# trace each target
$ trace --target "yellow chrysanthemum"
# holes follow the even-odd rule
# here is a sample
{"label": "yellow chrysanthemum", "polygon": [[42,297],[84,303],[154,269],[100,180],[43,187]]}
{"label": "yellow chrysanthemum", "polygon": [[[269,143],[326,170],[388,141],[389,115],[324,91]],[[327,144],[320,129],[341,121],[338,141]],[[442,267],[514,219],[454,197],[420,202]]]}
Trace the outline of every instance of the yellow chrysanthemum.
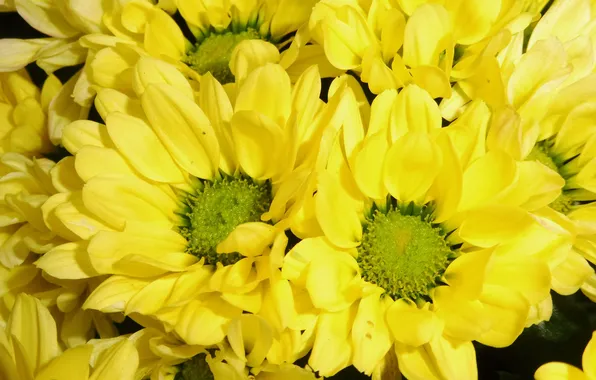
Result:
{"label": "yellow chrysanthemum", "polygon": [[[439,1],[402,0],[395,2],[386,1],[324,0],[315,5],[309,24],[313,39],[323,46],[328,59],[337,69],[357,71],[373,93],[377,94],[387,89],[397,89],[413,82],[428,91],[434,98],[451,96],[451,82],[476,72],[480,57],[495,57],[495,45],[506,44],[512,33],[523,30],[542,7],[546,1],[479,0]],[[458,61],[456,66],[452,69],[454,59]]]}
{"label": "yellow chrysanthemum", "polygon": [[13,72],[0,73],[0,154],[8,152],[21,153],[28,156],[39,156],[44,153],[50,152],[53,148],[48,138],[46,113],[53,98],[61,87],[60,81],[54,76],[49,76],[45,82],[41,92],[32,82],[25,69]]}
{"label": "yellow chrysanthemum", "polygon": [[369,108],[359,103],[349,85],[335,91],[328,104],[336,104],[341,118],[326,132],[328,156],[318,162],[318,182],[314,196],[314,211],[321,235],[303,239],[285,256],[282,273],[295,286],[306,290],[315,308],[321,309],[309,365],[323,376],[331,375],[351,364],[361,371],[379,378],[396,371],[395,354],[401,372],[409,379],[473,379],[477,377],[473,340],[500,348],[511,344],[527,324],[549,317],[549,263],[570,239],[568,234],[549,225],[523,208],[524,200],[534,195],[534,191],[518,181],[520,168],[514,160],[502,152],[486,151],[484,137],[490,114],[486,105],[477,101],[452,125],[442,129],[439,108],[427,92],[415,85],[408,85],[398,94],[394,89],[381,93]]}
{"label": "yellow chrysanthemum", "polygon": [[111,380],[115,379],[132,380],[138,364],[138,354],[133,344],[126,340],[100,353],[94,353],[93,346],[85,344],[65,351],[57,339],[56,323],[47,308],[36,298],[23,293],[17,296],[15,303],[6,327],[0,329],[0,379],[37,380],[67,379],[93,380]]}
{"label": "yellow chrysanthemum", "polygon": [[[265,320],[257,316],[245,314],[233,320],[228,327],[226,339],[214,345],[206,346],[186,344],[173,336],[164,334],[154,329],[144,329],[127,338],[133,340],[139,352],[150,352],[141,362],[139,368],[144,375],[152,379],[167,380],[247,380],[251,379],[264,380],[310,380],[318,378],[307,368],[301,368],[290,363],[273,364],[269,360],[270,352],[275,349],[273,344],[276,339],[274,331]],[[116,341],[122,338],[111,339]]]}
{"label": "yellow chrysanthemum", "polygon": [[535,373],[535,380],[591,380],[596,379],[596,332],[595,332],[585,349],[582,359],[582,363],[583,371],[575,367],[565,363],[559,362],[553,362],[542,365]]}
{"label": "yellow chrysanthemum", "polygon": [[21,291],[34,295],[44,302],[44,306],[51,307],[61,324],[59,337],[69,347],[84,343],[98,331],[101,336],[109,337],[116,333],[108,316],[94,311],[86,311],[81,309],[83,301],[98,283],[77,280],[77,272],[59,279],[43,273],[33,265],[35,261],[44,262],[42,254],[61,246],[73,236],[62,234],[60,228],[54,228],[52,232],[48,226],[59,224],[55,216],[65,212],[70,213],[67,209],[50,210],[51,203],[47,203],[51,196],[70,199],[71,186],[77,187],[70,180],[68,172],[74,170],[72,157],[64,159],[57,164],[46,158],[32,159],[16,153],[4,153],[0,159],[0,182],[2,190],[0,194],[0,216],[2,223],[0,230],[0,282],[2,306],[0,314],[2,320],[6,318],[14,303],[15,298]]}
{"label": "yellow chrysanthemum", "polygon": [[[149,56],[169,60],[188,76],[197,79],[209,72],[222,84],[239,82],[255,67],[267,62],[280,64],[294,80],[313,64],[318,64],[322,76],[331,76],[337,71],[326,62],[321,46],[306,45],[308,41],[306,29],[292,36],[308,19],[315,1],[260,0],[208,1],[180,0],[176,3],[183,20],[180,24],[162,10],[146,1],[132,0],[120,6],[103,19],[115,37],[100,35],[89,35],[80,42],[91,49],[92,53],[86,68],[86,77],[93,88],[111,88],[126,92],[131,91],[132,75],[131,69],[140,57]],[[74,96],[84,98],[86,94],[80,93]]]}
{"label": "yellow chrysanthemum", "polygon": [[75,122],[64,129],[64,146],[73,153],[76,172],[69,179],[76,181],[79,175],[84,183],[69,197],[54,196],[46,202],[47,207],[70,211],[55,214],[67,231],[82,240],[60,246],[45,254],[36,264],[51,276],[58,278],[86,278],[113,273],[87,300],[86,307],[104,311],[132,313],[143,324],[150,325],[149,317],[157,320],[169,330],[174,329],[187,343],[208,345],[219,342],[226,324],[244,310],[256,313],[261,307],[265,282],[280,265],[287,241],[283,232],[292,222],[292,205],[314,158],[310,147],[315,146],[325,119],[323,103],[319,98],[321,82],[316,66],[306,70],[293,87],[282,66],[270,64],[257,68],[246,77],[235,94],[228,96],[220,83],[208,74],[201,78],[201,92],[195,98],[189,83],[175,67],[152,58],[143,58],[135,68],[135,87],[139,92],[136,99],[113,90],[101,90],[96,100],[97,108],[106,121],[106,125],[88,121]]}
{"label": "yellow chrysanthemum", "polygon": [[[484,73],[494,86],[474,95],[487,101],[493,109],[493,117],[487,136],[487,149],[506,152],[523,166],[520,180],[536,191],[536,197],[526,200],[527,209],[568,231],[573,240],[566,252],[561,252],[558,259],[551,262],[552,288],[559,293],[566,295],[574,293],[581,287],[588,296],[596,300],[596,275],[586,259],[596,264],[594,244],[596,213],[596,188],[594,184],[596,161],[593,115],[596,109],[593,72],[596,67],[593,50],[596,39],[591,36],[595,19],[589,1],[556,1],[534,28],[529,38],[527,51],[523,52],[523,33],[518,34],[501,55],[502,70]],[[469,101],[467,95],[459,100]]]}

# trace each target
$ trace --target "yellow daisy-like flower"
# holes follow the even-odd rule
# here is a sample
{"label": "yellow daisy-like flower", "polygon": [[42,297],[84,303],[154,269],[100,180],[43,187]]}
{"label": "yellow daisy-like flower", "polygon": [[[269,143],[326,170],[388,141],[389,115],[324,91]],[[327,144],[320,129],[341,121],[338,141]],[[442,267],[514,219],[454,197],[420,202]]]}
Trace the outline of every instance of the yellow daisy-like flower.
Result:
{"label": "yellow daisy-like flower", "polygon": [[25,69],[13,72],[0,73],[0,154],[8,152],[21,153],[28,156],[38,156],[51,151],[53,147],[49,140],[46,125],[47,120],[46,115],[51,101],[61,87],[60,81],[54,76],[49,76],[41,91],[33,84]]}
{"label": "yellow daisy-like flower", "polygon": [[434,98],[451,96],[450,82],[470,75],[475,71],[481,57],[493,57],[496,53],[495,47],[507,42],[512,34],[526,27],[545,2],[500,0],[465,0],[441,2],[412,0],[363,2],[354,0],[335,1],[323,0],[315,6],[309,24],[313,39],[323,46],[328,59],[338,69],[356,71],[373,93],[377,94],[387,89],[397,89],[413,82],[428,91]]}
{"label": "yellow daisy-like flower", "polygon": [[503,71],[490,79],[494,83],[500,83],[486,100],[491,103],[494,113],[487,137],[487,149],[507,152],[524,167],[521,180],[540,192],[538,197],[526,200],[526,208],[569,231],[574,240],[568,251],[561,254],[559,259],[551,263],[552,288],[560,294],[572,294],[580,288],[591,298],[596,300],[596,276],[588,261],[596,263],[595,237],[596,205],[596,188],[594,184],[596,165],[595,139],[593,117],[596,106],[593,87],[595,65],[593,50],[596,40],[590,33],[595,20],[590,1],[556,1],[534,29],[529,39],[527,51],[522,54],[523,32],[507,49],[503,57]]}
{"label": "yellow daisy-like flower", "polygon": [[244,310],[256,313],[262,304],[263,283],[280,264],[288,240],[282,232],[292,223],[292,205],[297,201],[296,194],[314,159],[311,147],[317,146],[325,107],[319,96],[321,83],[317,68],[311,66],[292,87],[288,75],[281,66],[270,64],[257,68],[246,77],[234,95],[229,97],[220,83],[209,74],[201,77],[201,92],[195,98],[189,83],[175,67],[152,58],[143,58],[135,68],[135,85],[139,98],[132,98],[113,90],[102,90],[95,101],[97,106],[107,125],[87,121],[74,122],[65,129],[63,143],[74,155],[74,166],[84,185],[68,199],[53,196],[48,202],[69,211],[55,215],[66,228],[83,240],[58,247],[44,255],[37,265],[55,278],[84,278],[113,273],[87,300],[86,307],[104,311],[133,313],[140,322],[150,326],[149,316],[177,332],[187,343],[207,345],[221,341],[226,324]]}
{"label": "yellow daisy-like flower", "polygon": [[[86,297],[97,285],[97,280],[90,283],[78,280],[78,272],[71,272],[60,280],[43,273],[33,265],[35,261],[44,263],[43,254],[60,246],[73,238],[72,234],[61,233],[65,228],[56,228],[59,223],[56,215],[70,212],[67,208],[51,209],[50,197],[70,198],[72,188],[77,186],[69,172],[74,172],[74,159],[70,157],[64,159],[57,164],[47,158],[31,159],[16,153],[4,153],[0,159],[0,183],[2,187],[0,194],[0,216],[2,223],[0,230],[0,275],[2,307],[1,315],[4,320],[12,308],[16,296],[21,292],[32,294],[44,302],[47,307],[57,306],[52,309],[61,324],[60,338],[69,347],[84,343],[98,331],[101,336],[108,337],[116,333],[109,316],[93,311],[85,311],[80,308]],[[53,231],[47,226],[54,226]]]}
{"label": "yellow daisy-like flower", "polygon": [[136,371],[139,359],[138,354],[133,344],[129,341],[125,340],[98,355],[92,360],[94,349],[92,345],[83,345],[64,351],[57,339],[56,323],[47,308],[36,298],[25,294],[20,294],[16,299],[15,304],[5,328],[0,329],[0,377],[4,379],[43,380],[59,379],[96,380],[110,380],[115,379],[132,380]]}
{"label": "yellow daisy-like flower", "polygon": [[376,98],[370,109],[358,103],[349,85],[332,95],[343,97],[338,106],[338,113],[345,116],[337,121],[338,130],[329,129],[328,157],[319,162],[318,183],[314,197],[314,212],[322,234],[301,240],[285,257],[281,274],[294,285],[307,291],[315,308],[321,309],[309,365],[323,376],[331,375],[351,364],[361,371],[379,378],[396,370],[395,355],[401,372],[409,379],[473,379],[477,377],[473,340],[499,348],[511,344],[529,322],[548,318],[550,274],[547,263],[570,238],[563,232],[558,231],[523,209],[522,200],[533,195],[533,189],[525,189],[518,180],[519,168],[514,160],[502,152],[485,152],[484,135],[491,114],[482,102],[476,102],[451,126],[442,129],[439,108],[427,92],[415,85],[408,85],[399,94],[394,90],[386,91]]}
{"label": "yellow daisy-like flower", "polygon": [[197,79],[208,72],[222,84],[240,82],[252,69],[266,62],[279,63],[294,80],[311,65],[318,64],[321,74],[325,76],[332,75],[337,71],[326,62],[321,46],[308,45],[306,29],[293,35],[308,19],[315,1],[259,0],[239,0],[218,2],[206,1],[181,0],[176,3],[183,20],[180,24],[162,10],[145,1],[133,0],[122,5],[103,19],[116,39],[100,35],[89,35],[80,42],[92,49],[93,55],[86,69],[88,79],[93,88],[111,88],[130,92],[132,77],[131,68],[139,58],[148,55],[177,64],[178,68],[188,76]]}
{"label": "yellow daisy-like flower", "polygon": [[595,332],[585,349],[582,359],[582,363],[583,371],[575,367],[565,363],[557,362],[553,362],[542,365],[535,373],[535,380],[591,380],[596,379],[596,332]]}
{"label": "yellow daisy-like flower", "polygon": [[[144,372],[153,379],[168,380],[201,380],[205,379],[226,380],[246,380],[250,379],[265,380],[281,380],[285,379],[306,380],[318,378],[307,368],[302,368],[290,363],[274,364],[270,363],[267,358],[275,340],[274,331],[265,320],[257,316],[245,314],[233,320],[228,327],[226,339],[213,346],[188,345],[171,336],[152,329],[146,329],[133,335],[145,335],[137,340],[136,345],[140,352],[148,349],[156,356],[142,362],[140,367],[148,368]],[[149,346],[143,349],[141,345]]]}

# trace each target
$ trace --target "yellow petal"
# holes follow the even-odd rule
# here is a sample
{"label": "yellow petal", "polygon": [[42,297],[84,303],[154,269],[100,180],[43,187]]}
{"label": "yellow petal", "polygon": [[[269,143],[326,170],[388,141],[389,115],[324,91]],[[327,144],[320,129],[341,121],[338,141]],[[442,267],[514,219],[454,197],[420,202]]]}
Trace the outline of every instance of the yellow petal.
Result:
{"label": "yellow petal", "polygon": [[151,129],[143,120],[121,113],[113,113],[108,116],[106,123],[108,132],[117,148],[136,169],[147,178],[158,182],[175,183],[182,183],[185,179],[179,168],[177,167],[172,158]]}
{"label": "yellow petal", "polygon": [[436,313],[444,323],[444,335],[464,341],[471,341],[476,339],[491,328],[492,321],[484,319],[485,307],[479,300],[469,298],[463,294],[459,293],[449,286],[441,286],[434,289],[433,294],[433,304],[436,305]]}
{"label": "yellow petal", "polygon": [[60,11],[59,7],[53,7],[49,2],[36,2],[28,0],[15,0],[15,4],[17,11],[22,18],[26,20],[28,24],[44,34],[58,38],[67,38],[75,36],[79,33],[74,27],[69,24]]}
{"label": "yellow petal", "polygon": [[494,246],[501,243],[505,243],[517,237],[526,230],[529,229],[534,221],[527,212],[518,208],[509,206],[497,206],[495,205],[469,211],[466,216],[458,231],[460,237],[469,243],[480,247],[487,248]]}
{"label": "yellow petal", "polygon": [[59,246],[49,251],[36,261],[36,266],[52,276],[61,279],[76,279],[87,278],[98,275],[98,274],[91,265],[86,250],[87,244],[78,242],[76,243],[67,243]]}
{"label": "yellow petal", "polygon": [[462,181],[463,175],[460,161],[459,160],[453,143],[447,133],[441,133],[437,136],[436,143],[441,148],[443,166],[437,175],[433,184],[429,190],[429,194],[434,198],[436,204],[434,220],[435,223],[440,223],[446,220],[456,213],[461,198],[462,190]]}
{"label": "yellow petal", "polygon": [[115,112],[121,112],[136,117],[141,118],[145,117],[140,101],[112,88],[104,88],[99,90],[95,100],[95,106],[102,119],[105,121],[110,113]]}
{"label": "yellow petal", "polygon": [[312,0],[301,2],[296,2],[292,0],[281,0],[277,6],[277,10],[271,21],[270,32],[273,38],[279,38],[298,29],[299,26],[308,20],[308,18],[316,1]]}
{"label": "yellow petal", "polygon": [[148,87],[142,97],[142,105],[153,129],[174,159],[180,166],[191,174],[201,178],[209,179],[213,177],[217,170],[219,158],[219,147],[217,139],[208,119],[199,107],[175,88],[164,84],[153,84]]}
{"label": "yellow petal", "polygon": [[[173,86],[186,95],[188,98],[193,99],[193,91],[189,82],[179,70],[173,65],[161,60],[149,57],[142,57],[137,63],[134,70],[132,86],[136,94],[140,97],[144,92],[148,85],[154,83],[164,83]],[[147,3],[138,3],[142,5]]]}
{"label": "yellow petal", "polygon": [[87,118],[90,107],[86,106],[82,107],[74,102],[71,96],[73,92],[76,82],[80,75],[80,71],[68,80],[53,99],[50,104],[48,110],[48,125],[50,140],[55,145],[59,145],[61,140],[64,127],[74,121]]}
{"label": "yellow petal", "polygon": [[512,290],[514,290],[527,299],[530,305],[538,304],[549,296],[551,279],[549,269],[546,263],[541,260],[532,257],[524,258],[507,258],[502,256],[498,256],[492,261],[485,280],[487,284],[497,284]]}
{"label": "yellow petal", "polygon": [[513,343],[516,338],[520,335],[525,326],[530,306],[527,300],[519,293],[502,287],[486,285],[480,300],[484,305],[485,320],[491,322],[490,330],[485,332],[476,339],[480,343],[494,347],[505,347]]}
{"label": "yellow petal", "polygon": [[64,127],[62,141],[65,148],[74,155],[76,153],[82,148],[87,145],[102,147],[108,147],[112,146],[111,140],[107,132],[105,125],[88,120],[77,120]]}
{"label": "yellow petal", "polygon": [[590,22],[591,15],[590,2],[582,0],[569,0],[571,1],[557,2],[553,4],[537,24],[528,43],[528,48],[530,48],[539,41],[548,39],[550,37],[557,37],[561,42],[566,42],[576,37],[582,33],[582,29]]}
{"label": "yellow petal", "polygon": [[110,348],[100,356],[100,358],[94,367],[89,380],[108,380],[116,378],[124,380],[131,380],[135,379],[135,373],[139,364],[139,356],[136,348],[131,340],[125,339]]}
{"label": "yellow petal", "polygon": [[163,307],[165,302],[169,296],[171,290],[179,276],[175,274],[161,277],[151,282],[132,297],[127,303],[125,311],[125,314],[129,314],[134,312],[146,315],[150,315],[156,313]]}
{"label": "yellow petal", "polygon": [[[123,232],[117,232],[103,231],[98,233],[91,239],[88,249],[89,257],[94,268],[99,272],[103,274],[112,273],[120,273],[112,266],[119,260],[132,255],[145,255],[149,257],[161,258],[166,262],[175,258],[185,250],[187,244],[185,239],[174,231],[168,229],[158,228],[149,228],[145,226],[135,229],[129,227]],[[133,275],[140,275],[143,271],[136,271],[134,272],[127,272]]]}
{"label": "yellow petal", "polygon": [[388,151],[384,164],[384,182],[390,194],[397,199],[405,203],[412,201],[419,201],[423,200],[441,169],[442,165],[442,155],[439,147],[430,137],[427,133],[421,132],[408,132],[394,143]]}
{"label": "yellow petal", "polygon": [[55,358],[36,375],[35,380],[53,380],[61,377],[68,373],[69,378],[73,380],[88,380],[89,372],[89,361],[93,348],[91,345],[82,345],[75,348],[72,348]]}
{"label": "yellow petal", "polygon": [[442,331],[442,324],[433,311],[428,310],[428,308],[419,308],[414,304],[408,302],[400,298],[392,304],[387,311],[386,317],[387,323],[392,334],[396,341],[412,347],[417,347],[427,343]]}
{"label": "yellow petal", "polygon": [[209,72],[201,77],[201,90],[199,94],[198,104],[212,123],[220,146],[220,167],[226,173],[232,175],[236,170],[238,165],[233,145],[230,123],[233,113],[233,108],[230,100],[223,87]]}
{"label": "yellow petal", "polygon": [[313,259],[310,263],[306,279],[306,288],[308,289],[312,302],[315,307],[330,311],[339,311],[350,307],[350,306],[359,295],[355,287],[355,280],[358,279],[358,267],[354,258],[342,252],[337,252],[328,256],[320,256]]}
{"label": "yellow petal", "polygon": [[589,380],[589,378],[579,369],[566,363],[558,362],[551,362],[544,364],[538,368],[534,375],[535,380]]}
{"label": "yellow petal", "polygon": [[83,201],[86,208],[110,225],[121,229],[128,222],[140,222],[170,226],[174,218],[174,212],[178,207],[175,201],[167,194],[157,187],[133,177],[94,177],[87,182],[83,189]]}
{"label": "yellow petal", "polygon": [[463,45],[471,45],[485,38],[488,34],[497,18],[501,9],[501,2],[495,2],[487,3],[481,0],[461,0],[457,1],[450,1],[445,3],[446,8],[450,16],[454,31],[453,32],[457,43]]}
{"label": "yellow petal", "polygon": [[166,13],[159,9],[155,9],[151,12],[149,20],[145,28],[144,45],[148,52],[154,56],[159,57],[164,55],[178,61],[185,54],[185,40],[181,30],[173,19]]}
{"label": "yellow petal", "polygon": [[241,315],[241,309],[235,307],[220,299],[216,294],[202,301],[193,300],[186,305],[181,312],[180,317],[175,327],[176,333],[189,344],[211,345],[219,343],[225,337],[229,323],[235,318]]}
{"label": "yellow petal", "polygon": [[357,303],[351,307],[334,313],[323,312],[319,317],[317,323],[317,331],[308,363],[313,369],[323,376],[332,376],[344,368],[350,365],[352,354],[352,346],[349,341],[350,333],[357,310]]}
{"label": "yellow petal", "polygon": [[121,175],[134,177],[138,174],[115,149],[92,146],[86,146],[79,150],[75,157],[75,168],[77,173],[85,183],[97,176]]}
{"label": "yellow petal", "polygon": [[434,98],[447,98],[451,97],[452,91],[448,75],[443,70],[436,66],[423,65],[410,69],[414,83],[424,89]]}
{"label": "yellow petal", "polygon": [[236,319],[229,325],[227,337],[231,347],[238,357],[245,360],[247,365],[253,367],[261,366],[270,348],[273,341],[273,331],[267,322],[262,318],[255,315],[248,315],[244,314],[240,318]]}
{"label": "yellow petal", "polygon": [[129,300],[149,283],[148,281],[120,276],[112,276],[100,284],[88,297],[83,306],[83,309],[93,309],[102,311],[103,313],[124,312],[126,305]]}
{"label": "yellow petal", "polygon": [[381,300],[379,293],[367,296],[360,300],[357,313],[352,328],[352,341],[354,346],[353,357],[353,364],[359,371],[370,374],[391,348],[392,342],[388,325],[386,321],[386,314],[387,306],[391,303],[390,299],[383,297]]}
{"label": "yellow petal", "polygon": [[52,42],[57,40],[52,38],[28,39],[23,40],[19,39],[5,38],[0,40],[0,50],[5,52],[0,59],[0,69],[4,72],[9,72],[18,70],[23,68],[30,63],[34,61],[36,56],[41,48]]}
{"label": "yellow petal", "polygon": [[234,109],[236,112],[244,110],[251,111],[255,111],[267,117],[275,123],[281,126],[284,126],[290,114],[291,98],[291,87],[290,80],[288,76],[281,66],[272,64],[267,64],[258,68],[251,72],[241,86],[238,93]]}
{"label": "yellow petal", "polygon": [[53,186],[60,192],[66,192],[81,191],[83,184],[83,182],[77,173],[75,167],[75,156],[68,156],[59,161],[50,171]]}
{"label": "yellow petal", "polygon": [[229,64],[230,70],[234,76],[237,83],[242,83],[247,77],[247,76],[257,68],[266,64],[267,63],[278,63],[280,60],[280,54],[278,48],[270,42],[261,40],[244,40],[237,45],[232,51]]}
{"label": "yellow petal", "polygon": [[516,177],[517,173],[517,167],[515,161],[509,156],[502,152],[496,151],[491,151],[473,162],[465,171],[463,177],[463,185],[461,201],[459,207],[461,211],[493,202],[512,184]]}
{"label": "yellow petal", "polygon": [[444,274],[445,282],[450,285],[450,289],[463,295],[471,299],[476,299],[480,294],[485,280],[488,264],[493,253],[491,248],[482,250],[464,253],[453,261],[449,265]]}
{"label": "yellow petal", "polygon": [[262,115],[255,111],[238,111],[233,116],[231,122],[232,127],[231,131],[237,158],[244,172],[254,179],[261,180],[269,179],[280,175],[285,167],[284,163],[288,160],[286,146],[288,143],[281,127],[266,116]]}
{"label": "yellow petal", "polygon": [[26,353],[27,366],[35,373],[60,353],[57,338],[56,324],[52,316],[49,311],[38,299],[21,292],[17,297],[6,326],[7,331],[21,344]]}
{"label": "yellow petal", "polygon": [[217,253],[228,253],[237,252],[247,257],[258,256],[264,253],[266,248],[272,244],[277,231],[275,227],[271,225],[259,222],[254,222],[250,223],[244,223],[238,226],[221,242],[217,245],[216,249]]}
{"label": "yellow petal", "polygon": [[394,142],[409,131],[429,133],[436,129],[441,128],[441,117],[439,108],[427,91],[415,85],[408,85],[399,93],[394,104],[391,121],[391,137]]}
{"label": "yellow petal", "polygon": [[352,170],[354,178],[363,194],[371,198],[380,200],[385,198],[387,194],[383,179],[383,162],[389,146],[389,142],[387,136],[386,131],[380,131],[380,132],[365,139],[361,150],[357,153],[352,166]]}
{"label": "yellow petal", "polygon": [[[419,6],[407,21],[404,34],[403,57],[404,63],[410,67],[416,67],[420,65],[437,65],[439,60],[440,55],[445,48],[445,44],[451,33],[451,24],[448,13],[442,6],[437,4],[428,3]],[[434,26],[428,29],[428,25]]]}
{"label": "yellow petal", "polygon": [[596,374],[596,362],[593,360],[596,359],[596,339],[594,333],[593,333],[591,338],[589,342],[584,351],[582,358],[582,364],[584,372],[588,377],[594,377]]}
{"label": "yellow petal", "polygon": [[336,178],[328,172],[320,172],[318,179],[319,185],[316,200],[316,211],[317,219],[326,236],[331,242],[339,247],[346,248],[352,248],[358,246],[362,237],[362,228],[359,217],[356,211],[350,207],[351,201],[348,200],[348,196]]}

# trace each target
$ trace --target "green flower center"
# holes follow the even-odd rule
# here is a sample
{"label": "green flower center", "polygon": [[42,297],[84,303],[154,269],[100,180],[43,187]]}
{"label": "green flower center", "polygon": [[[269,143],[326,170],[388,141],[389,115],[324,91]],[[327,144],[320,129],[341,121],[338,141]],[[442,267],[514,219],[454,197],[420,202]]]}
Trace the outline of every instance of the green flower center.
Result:
{"label": "green flower center", "polygon": [[262,38],[258,31],[252,28],[248,28],[247,30],[236,33],[229,31],[219,34],[214,33],[208,36],[199,42],[187,52],[184,62],[197,72],[202,75],[209,72],[222,84],[230,83],[234,82],[234,76],[229,67],[232,52],[239,43],[245,40]]}
{"label": "green flower center", "polygon": [[207,355],[203,354],[200,354],[195,356],[189,360],[177,366],[179,371],[177,373],[174,380],[214,380],[214,377],[208,364],[205,359]]}
{"label": "green flower center", "polygon": [[239,177],[225,177],[214,181],[204,181],[201,189],[197,189],[193,194],[187,194],[184,200],[185,207],[181,214],[185,223],[179,227],[179,231],[187,240],[187,252],[204,259],[206,264],[213,265],[218,262],[227,265],[233,264],[243,258],[239,253],[221,254],[216,253],[216,246],[228,237],[231,232],[239,225],[244,223],[260,221],[261,215],[269,209],[272,199],[270,182],[257,183],[250,179]]}
{"label": "green flower center", "polygon": [[[539,162],[560,174],[565,180],[566,178],[562,174],[560,169],[563,163],[555,156],[551,153],[547,142],[539,142],[534,147],[525,160]],[[571,211],[576,204],[575,200],[569,194],[567,190],[563,190],[560,196],[552,202],[549,206],[556,211],[566,214]]]}
{"label": "green flower center", "polygon": [[430,290],[442,282],[442,275],[455,254],[447,244],[442,231],[429,222],[429,217],[422,214],[410,216],[408,211],[401,209],[390,208],[388,212],[375,211],[371,218],[367,219],[364,226],[364,233],[357,260],[364,279],[381,287],[394,299],[404,298],[415,301],[419,299],[428,299]]}

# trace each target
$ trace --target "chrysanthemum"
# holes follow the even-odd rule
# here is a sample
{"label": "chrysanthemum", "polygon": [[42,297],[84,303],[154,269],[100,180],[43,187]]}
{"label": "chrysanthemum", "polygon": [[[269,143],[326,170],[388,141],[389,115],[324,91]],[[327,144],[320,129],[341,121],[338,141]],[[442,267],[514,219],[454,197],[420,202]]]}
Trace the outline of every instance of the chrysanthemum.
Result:
{"label": "chrysanthemum", "polygon": [[21,153],[27,156],[40,155],[51,151],[53,147],[48,138],[46,114],[51,101],[61,87],[60,81],[54,76],[49,76],[41,91],[32,82],[28,74],[24,69],[13,72],[0,73],[0,154],[8,152]]}
{"label": "chrysanthemum", "polygon": [[[74,167],[85,185],[69,199],[56,199],[57,209],[70,210],[56,215],[69,231],[86,233],[85,241],[63,245],[49,252],[37,264],[53,277],[63,278],[73,272],[80,278],[114,273],[88,300],[86,307],[105,311],[135,313],[137,317],[150,316],[176,332],[189,343],[206,345],[220,341],[226,324],[244,310],[257,313],[262,304],[263,281],[270,277],[273,269],[280,266],[287,240],[283,232],[291,222],[291,206],[313,159],[310,147],[317,142],[323,103],[319,100],[320,78],[316,67],[310,67],[292,87],[288,75],[281,66],[270,64],[257,68],[246,77],[233,97],[228,97],[221,84],[209,74],[201,77],[201,90],[196,103],[190,85],[177,69],[153,58],[144,58],[135,67],[135,87],[139,92],[139,98],[132,98],[112,90],[103,90],[96,100],[97,108],[106,120],[106,125],[88,121],[75,122],[66,128],[63,143],[75,156]],[[80,222],[85,215],[94,216],[98,223]]]}
{"label": "chrysanthemum", "polygon": [[503,69],[490,78],[498,86],[480,95],[493,107],[493,117],[487,136],[487,149],[503,151],[520,161],[522,180],[539,192],[539,196],[526,201],[526,208],[568,230],[575,242],[551,267],[553,289],[561,294],[567,295],[575,292],[581,287],[588,296],[596,300],[596,275],[586,260],[596,263],[595,241],[596,201],[595,173],[596,165],[594,114],[596,109],[593,72],[595,65],[593,50],[596,40],[589,35],[590,25],[594,23],[590,1],[556,1],[534,29],[529,39],[527,52],[522,50],[523,32],[503,53]]}
{"label": "chrysanthemum", "polygon": [[141,360],[140,367],[147,377],[166,380],[206,380],[210,379],[221,380],[246,380],[250,379],[265,380],[278,380],[293,379],[308,380],[317,378],[310,369],[299,367],[290,363],[274,364],[267,359],[274,347],[272,343],[276,339],[274,331],[265,320],[257,316],[245,314],[240,316],[232,321],[227,330],[225,339],[218,343],[210,346],[190,345],[182,342],[174,336],[162,333],[154,329],[145,329],[134,334],[128,339],[134,340],[139,351],[149,351],[154,355]]}
{"label": "chrysanthemum", "polygon": [[583,371],[575,367],[565,363],[559,362],[553,362],[542,365],[535,373],[535,380],[591,380],[596,379],[596,332],[595,332],[585,349],[582,359],[582,363]]}
{"label": "chrysanthemum", "polygon": [[115,379],[132,380],[136,371],[139,359],[138,354],[132,342],[124,340],[99,354],[94,352],[93,345],[83,345],[63,351],[63,347],[57,339],[57,333],[56,324],[49,311],[37,298],[21,293],[17,298],[6,327],[0,328],[0,375],[2,379],[42,380],[74,378],[84,380],[111,380]]}
{"label": "chrysanthemum", "polygon": [[[373,93],[377,94],[386,89],[397,89],[413,82],[428,91],[434,98],[451,96],[451,82],[476,71],[480,58],[494,56],[495,45],[506,44],[512,34],[526,27],[547,1],[466,0],[442,2],[401,0],[396,2],[382,1],[365,2],[353,0],[342,1],[324,0],[315,5],[309,24],[313,39],[323,46],[328,60],[337,68],[357,72]],[[459,76],[452,76],[452,65],[461,58],[461,62],[453,69]]]}
{"label": "chrysanthemum", "polygon": [[63,245],[68,240],[77,239],[76,235],[65,233],[56,216],[64,212],[69,213],[68,209],[51,210],[50,196],[69,199],[72,186],[76,186],[76,180],[73,184],[69,171],[74,171],[72,157],[64,159],[57,164],[47,158],[31,159],[16,153],[4,153],[0,159],[0,183],[2,187],[0,194],[0,216],[2,223],[0,230],[0,295],[2,302],[2,320],[13,306],[16,295],[23,292],[34,295],[55,313],[60,323],[60,338],[69,347],[84,343],[98,331],[104,337],[112,336],[115,332],[109,317],[94,311],[85,311],[80,308],[86,297],[97,284],[97,280],[91,283],[77,280],[77,273],[73,272],[59,280],[42,272],[32,264],[47,252]]}
{"label": "chrysanthemum", "polygon": [[208,2],[189,0],[178,1],[177,6],[181,16],[177,21],[158,7],[144,1],[133,0],[119,6],[103,19],[113,36],[89,35],[80,42],[91,49],[92,53],[85,71],[86,77],[93,88],[111,88],[126,92],[131,90],[132,74],[131,69],[140,57],[149,56],[164,59],[174,64],[189,77],[197,79],[208,72],[222,84],[233,83],[235,78],[240,81],[255,67],[266,62],[277,63],[287,70],[293,80],[313,64],[319,64],[322,76],[333,75],[336,71],[326,61],[321,47],[317,45],[307,45],[308,35],[305,28],[296,34],[297,30],[308,20],[314,1],[288,1],[240,0],[217,2]]}
{"label": "chrysanthemum", "polygon": [[568,239],[567,235],[554,229],[522,208],[522,198],[533,196],[533,189],[524,189],[518,181],[519,168],[512,158],[501,152],[485,152],[484,132],[491,114],[483,103],[476,101],[456,123],[442,130],[439,108],[427,92],[415,85],[408,85],[399,94],[394,90],[386,91],[376,98],[370,109],[358,104],[349,86],[341,93],[346,101],[340,102],[341,127],[330,141],[328,158],[320,165],[314,203],[316,218],[322,235],[301,240],[285,257],[282,273],[295,286],[306,290],[315,308],[321,309],[309,365],[325,377],[351,364],[363,372],[382,378],[384,372],[396,372],[395,355],[401,372],[409,379],[472,379],[477,377],[473,340],[500,348],[512,343],[530,320],[548,317],[550,275],[547,262]]}

